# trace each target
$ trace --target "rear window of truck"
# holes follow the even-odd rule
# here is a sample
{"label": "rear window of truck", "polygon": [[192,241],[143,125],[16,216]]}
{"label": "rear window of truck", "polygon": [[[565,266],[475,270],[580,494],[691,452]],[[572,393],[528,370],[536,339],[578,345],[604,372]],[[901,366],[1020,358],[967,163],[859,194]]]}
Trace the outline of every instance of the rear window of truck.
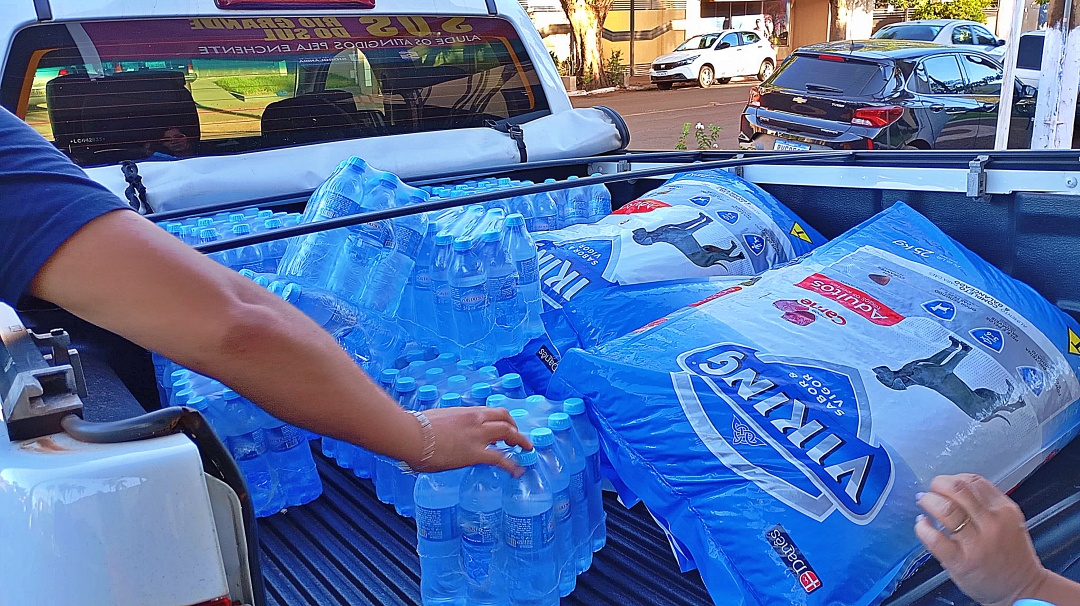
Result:
{"label": "rear window of truck", "polygon": [[324,141],[483,126],[490,122],[546,114],[549,106],[530,58],[512,25],[503,19],[483,17],[370,16],[193,18],[102,21],[29,27],[16,36],[0,85],[0,101],[82,166],[109,164],[124,160],[169,159],[225,154]]}
{"label": "rear window of truck", "polygon": [[801,91],[852,97],[876,95],[882,91],[887,81],[882,65],[867,61],[855,60],[837,55],[821,54],[797,54],[783,64],[774,77],[772,83],[778,87]]}

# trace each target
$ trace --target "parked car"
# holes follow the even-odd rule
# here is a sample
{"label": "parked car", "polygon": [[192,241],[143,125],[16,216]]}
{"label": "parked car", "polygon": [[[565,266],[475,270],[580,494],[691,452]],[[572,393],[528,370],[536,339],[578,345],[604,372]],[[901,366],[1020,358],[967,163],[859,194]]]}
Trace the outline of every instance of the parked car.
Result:
{"label": "parked car", "polygon": [[1037,88],[1039,83],[1045,36],[1045,30],[1036,30],[1021,34],[1019,44],[1015,74],[1023,83]]}
{"label": "parked car", "polygon": [[871,39],[905,40],[931,42],[944,45],[978,50],[999,58],[1003,55],[1005,41],[994,36],[984,25],[973,21],[939,19],[910,21],[884,26],[872,35]]}
{"label": "parked car", "polygon": [[777,60],[774,46],[758,32],[725,30],[721,32],[694,36],[679,46],[673,52],[654,59],[650,71],[650,81],[662,90],[668,90],[677,82],[696,82],[705,89],[716,82],[723,84],[729,82],[732,77],[752,75],[763,81],[772,75]]}
{"label": "parked car", "polygon": [[[760,149],[806,150],[827,148],[840,149],[993,149],[1002,76],[1002,66],[985,54],[929,43],[891,40],[829,42],[800,48],[763,84],[752,89],[742,117],[740,139],[745,146]],[[1009,147],[1028,147],[1036,90],[1017,81]]]}

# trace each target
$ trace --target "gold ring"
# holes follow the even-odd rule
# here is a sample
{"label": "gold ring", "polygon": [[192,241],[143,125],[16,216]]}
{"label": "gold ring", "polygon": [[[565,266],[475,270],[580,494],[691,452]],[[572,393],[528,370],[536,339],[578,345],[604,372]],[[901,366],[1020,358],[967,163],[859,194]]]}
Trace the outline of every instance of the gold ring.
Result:
{"label": "gold ring", "polygon": [[962,530],[967,524],[970,520],[970,518],[965,518],[965,520],[955,528],[952,530],[952,534],[955,534]]}

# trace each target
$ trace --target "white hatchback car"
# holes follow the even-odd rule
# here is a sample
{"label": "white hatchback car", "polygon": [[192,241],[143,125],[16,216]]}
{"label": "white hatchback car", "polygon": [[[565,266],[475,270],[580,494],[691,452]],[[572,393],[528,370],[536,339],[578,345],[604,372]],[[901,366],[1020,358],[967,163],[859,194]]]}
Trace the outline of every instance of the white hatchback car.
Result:
{"label": "white hatchback car", "polygon": [[889,39],[923,41],[981,51],[1000,59],[1004,51],[1005,41],[996,37],[981,23],[963,20],[936,19],[900,22],[884,26],[872,35],[872,39]]}
{"label": "white hatchback car", "polygon": [[726,83],[733,77],[754,75],[763,81],[773,74],[776,63],[775,48],[758,32],[748,31],[725,30],[720,32],[694,36],[679,46],[671,53],[661,56],[653,61],[650,71],[650,81],[662,90],[670,89],[675,82],[697,82],[701,87],[709,87],[715,82]]}

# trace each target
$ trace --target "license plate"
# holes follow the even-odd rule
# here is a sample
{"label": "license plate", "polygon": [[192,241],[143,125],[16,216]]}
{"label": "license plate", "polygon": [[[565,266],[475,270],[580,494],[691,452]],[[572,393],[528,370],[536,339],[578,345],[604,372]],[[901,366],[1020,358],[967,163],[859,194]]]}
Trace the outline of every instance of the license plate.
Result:
{"label": "license plate", "polygon": [[811,145],[800,143],[778,139],[774,143],[774,150],[785,151],[807,151],[811,149]]}

